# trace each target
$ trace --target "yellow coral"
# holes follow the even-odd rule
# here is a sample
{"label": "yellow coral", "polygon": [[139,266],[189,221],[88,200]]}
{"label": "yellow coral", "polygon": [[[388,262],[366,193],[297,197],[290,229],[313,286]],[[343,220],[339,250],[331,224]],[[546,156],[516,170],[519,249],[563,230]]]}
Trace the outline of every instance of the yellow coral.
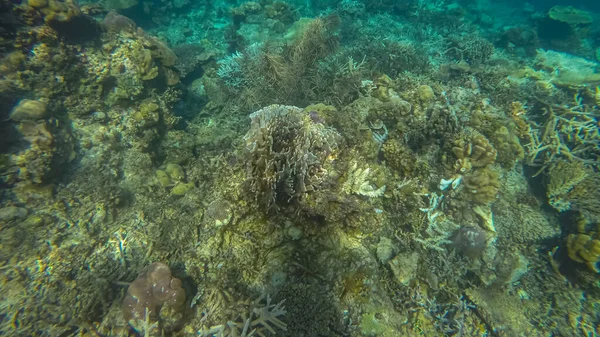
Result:
{"label": "yellow coral", "polygon": [[524,159],[524,150],[520,143],[518,138],[514,135],[510,133],[507,127],[503,126],[494,132],[491,138],[498,153],[497,158],[497,162],[498,162],[505,167],[512,167],[516,161]]}
{"label": "yellow coral", "polygon": [[598,240],[598,233],[594,232],[590,232],[589,234],[570,234],[567,238],[567,245],[568,255],[572,260],[586,264],[590,269],[596,272],[600,272],[600,270],[597,265],[600,260],[600,240]]}
{"label": "yellow coral", "polygon": [[528,140],[530,136],[531,126],[525,121],[525,113],[526,113],[524,105],[521,102],[515,101],[510,104],[510,115],[512,119],[515,124],[516,129],[516,133],[519,138],[524,140]]}
{"label": "yellow coral", "polygon": [[387,164],[389,167],[405,176],[411,176],[415,168],[415,155],[410,148],[405,145],[397,139],[390,139],[383,144],[382,149],[383,154]]}
{"label": "yellow coral", "polygon": [[457,159],[454,166],[455,169],[462,174],[469,172],[474,168],[481,168],[494,163],[497,155],[497,152],[485,137],[482,135],[476,133],[471,136],[464,137],[457,140],[452,148],[452,151]]}
{"label": "yellow coral", "polygon": [[348,171],[347,178],[342,187],[343,191],[348,194],[355,194],[370,197],[378,197],[383,195],[386,189],[386,184],[378,188],[374,187],[368,180],[371,174],[371,170],[369,166],[363,169],[358,167],[358,162],[354,162]]}
{"label": "yellow coral", "polygon": [[466,191],[470,194],[470,198],[473,203],[486,204],[495,200],[500,186],[497,173],[487,168],[475,170],[473,173],[465,175],[463,180]]}

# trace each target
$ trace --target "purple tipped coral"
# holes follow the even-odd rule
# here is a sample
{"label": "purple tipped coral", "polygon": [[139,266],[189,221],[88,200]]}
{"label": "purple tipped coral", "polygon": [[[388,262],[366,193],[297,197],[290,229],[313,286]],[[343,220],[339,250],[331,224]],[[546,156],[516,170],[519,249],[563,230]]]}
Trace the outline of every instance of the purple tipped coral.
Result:
{"label": "purple tipped coral", "polygon": [[159,262],[154,262],[130,284],[125,298],[122,305],[124,316],[127,321],[134,320],[146,320],[146,313],[148,313],[150,320],[154,320],[158,319],[161,308],[166,305],[178,311],[182,310],[186,297],[185,292],[182,286],[181,280],[172,276],[170,269],[167,265]]}

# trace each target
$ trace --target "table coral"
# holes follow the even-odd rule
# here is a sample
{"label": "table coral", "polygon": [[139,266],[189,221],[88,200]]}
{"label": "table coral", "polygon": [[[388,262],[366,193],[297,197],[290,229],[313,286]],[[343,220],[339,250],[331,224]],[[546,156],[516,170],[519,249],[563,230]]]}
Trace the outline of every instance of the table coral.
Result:
{"label": "table coral", "polygon": [[549,17],[555,20],[567,23],[572,25],[589,24],[593,22],[593,17],[591,13],[586,11],[575,8],[571,6],[555,6],[550,9],[548,13]]}

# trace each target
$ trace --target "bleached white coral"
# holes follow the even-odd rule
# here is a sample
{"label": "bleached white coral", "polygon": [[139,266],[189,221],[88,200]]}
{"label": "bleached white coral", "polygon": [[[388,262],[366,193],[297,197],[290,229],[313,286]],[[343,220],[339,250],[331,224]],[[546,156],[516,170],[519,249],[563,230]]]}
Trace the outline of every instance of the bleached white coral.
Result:
{"label": "bleached white coral", "polygon": [[[249,314],[245,313],[241,314],[242,321],[229,321],[226,323],[198,330],[197,335],[203,337],[248,337],[255,336],[266,337],[268,332],[274,335],[277,332],[275,328],[285,331],[288,326],[279,318],[286,313],[284,305],[285,300],[275,304],[271,304],[271,298],[268,294],[266,297],[262,296],[253,302],[253,306],[252,310]],[[266,298],[266,302],[263,306],[261,302]]]}
{"label": "bleached white coral", "polygon": [[450,243],[449,239],[455,230],[460,226],[454,223],[444,216],[442,212],[439,208],[444,197],[443,195],[437,195],[434,191],[433,193],[425,195],[429,197],[429,207],[420,209],[421,211],[426,213],[428,222],[427,228],[425,232],[428,236],[424,238],[416,238],[415,241],[419,242],[426,248],[441,251],[445,251],[442,245]]}
{"label": "bleached white coral", "polygon": [[357,162],[354,162],[351,167],[348,173],[348,178],[344,183],[342,187],[343,191],[349,194],[355,194],[370,197],[378,197],[383,195],[386,189],[386,184],[376,189],[368,180],[369,176],[371,173],[371,169],[367,167],[363,169],[359,168]]}

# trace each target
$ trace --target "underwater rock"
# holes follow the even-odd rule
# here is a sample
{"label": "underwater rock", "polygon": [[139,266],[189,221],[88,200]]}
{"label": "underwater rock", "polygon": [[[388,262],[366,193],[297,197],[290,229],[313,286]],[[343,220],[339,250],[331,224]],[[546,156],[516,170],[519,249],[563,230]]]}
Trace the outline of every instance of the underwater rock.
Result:
{"label": "underwater rock", "polygon": [[134,33],[136,30],[137,26],[134,21],[129,18],[114,11],[110,11],[105,17],[102,23],[105,29],[110,33],[117,33],[121,32]]}
{"label": "underwater rock", "polygon": [[19,122],[26,120],[30,120],[34,121],[46,118],[47,116],[46,104],[42,102],[35,100],[24,99],[19,102],[19,104],[13,108],[10,114],[11,120]]}
{"label": "underwater rock", "polygon": [[379,242],[376,248],[376,253],[378,258],[380,262],[385,264],[386,263],[391,259],[394,253],[395,248],[392,242],[392,240],[386,237],[381,237]]}
{"label": "underwater rock", "polygon": [[409,284],[411,280],[415,279],[418,266],[419,257],[419,253],[415,252],[409,252],[405,253],[398,254],[393,260],[389,261],[389,265],[393,273],[394,273],[395,279],[398,283],[405,286]]}
{"label": "underwater rock", "polygon": [[485,231],[480,228],[471,226],[464,226],[456,231],[451,240],[454,247],[466,256],[471,258],[475,258],[480,257],[483,252],[487,246],[487,236]]}
{"label": "underwater rock", "polygon": [[7,206],[9,207],[0,208],[0,221],[10,221],[16,219],[23,218],[28,215],[27,214],[27,209],[19,207],[13,206]]}
{"label": "underwater rock", "polygon": [[138,4],[138,0],[107,0],[105,5],[107,9],[118,10],[122,10],[131,8],[137,5]]}

